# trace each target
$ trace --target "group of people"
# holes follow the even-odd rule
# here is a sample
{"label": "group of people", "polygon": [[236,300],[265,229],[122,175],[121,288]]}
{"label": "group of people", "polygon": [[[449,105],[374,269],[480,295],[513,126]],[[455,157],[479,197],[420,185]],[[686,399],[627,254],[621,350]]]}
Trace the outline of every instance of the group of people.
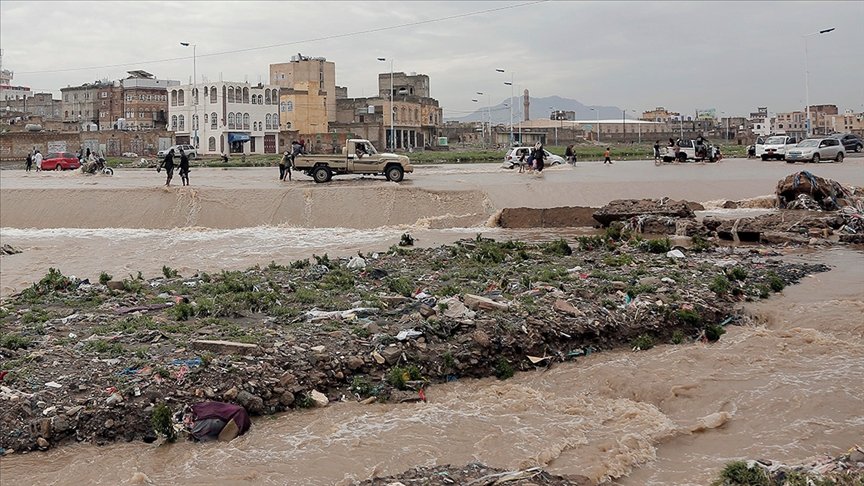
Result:
{"label": "group of people", "polygon": [[[174,167],[174,149],[170,149],[163,160],[157,168],[157,172],[160,172],[164,167],[167,177],[165,186],[168,187],[173,177]],[[178,149],[180,154],[179,173],[181,177],[182,186],[189,186],[189,159],[187,154],[182,149]]]}
{"label": "group of people", "polygon": [[25,172],[30,172],[35,163],[36,171],[38,172],[42,170],[42,165],[43,157],[39,150],[34,149],[34,151],[28,153],[26,160]]}
{"label": "group of people", "polygon": [[542,143],[538,141],[532,150],[521,153],[519,160],[519,172],[521,173],[527,170],[527,172],[533,172],[542,173],[545,165],[546,153]]}
{"label": "group of people", "polygon": [[292,141],[290,150],[285,151],[279,163],[279,180],[282,181],[286,180],[292,181],[292,172],[295,158],[299,155],[307,153],[305,147],[305,142],[301,139],[301,141]]}

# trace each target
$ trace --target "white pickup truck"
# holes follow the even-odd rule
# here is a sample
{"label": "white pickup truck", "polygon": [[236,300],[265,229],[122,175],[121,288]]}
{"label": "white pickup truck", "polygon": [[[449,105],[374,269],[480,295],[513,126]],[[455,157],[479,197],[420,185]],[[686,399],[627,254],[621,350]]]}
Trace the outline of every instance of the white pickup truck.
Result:
{"label": "white pickup truck", "polygon": [[704,140],[701,145],[696,140],[688,139],[680,139],[676,142],[676,146],[669,147],[665,147],[665,151],[661,155],[663,161],[668,163],[676,160],[680,162],[686,162],[687,160],[716,162],[717,158],[717,153],[714,147]]}
{"label": "white pickup truck", "polygon": [[762,143],[756,142],[756,156],[760,157],[764,162],[770,159],[785,160],[786,154],[788,150],[795,146],[798,142],[795,137],[784,135],[772,135],[765,138]]}
{"label": "white pickup truck", "polygon": [[313,178],[316,183],[329,182],[333,175],[344,174],[359,174],[372,175],[383,174],[389,181],[402,182],[405,173],[412,173],[413,169],[407,156],[388,153],[378,153],[370,141],[363,139],[348,139],[342,149],[342,154],[319,155],[315,154],[305,154],[296,156],[293,162],[293,170],[303,172]]}

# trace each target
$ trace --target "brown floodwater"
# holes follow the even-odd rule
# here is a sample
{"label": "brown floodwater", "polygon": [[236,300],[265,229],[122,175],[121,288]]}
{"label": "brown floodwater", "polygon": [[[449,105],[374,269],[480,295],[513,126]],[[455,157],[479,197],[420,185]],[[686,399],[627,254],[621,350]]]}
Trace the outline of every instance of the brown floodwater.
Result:
{"label": "brown floodwater", "polygon": [[[324,485],[396,473],[415,466],[479,461],[505,469],[541,465],[553,473],[586,475],[599,482],[627,485],[707,484],[728,460],[753,456],[794,463],[820,453],[840,453],[864,436],[864,252],[849,247],[786,257],[830,264],[832,271],[812,276],[769,300],[746,307],[759,319],[749,326],[732,326],[717,344],[662,345],[641,353],[622,351],[598,353],[543,371],[522,373],[509,380],[463,380],[431,387],[426,404],[357,404],[347,400],[321,409],[258,418],[248,434],[228,444],[177,443],[158,447],[137,442],[98,447],[79,443],[38,454],[14,454],[0,459],[0,480],[4,485],[233,484]],[[381,181],[347,179],[339,194],[311,183],[297,182],[298,197],[310,203],[300,212],[266,202],[267,196],[285,190],[274,182],[269,193],[240,193],[240,187],[255,191],[255,170],[239,171],[236,180],[225,182],[216,170],[194,172],[210,194],[192,204],[170,206],[166,213],[181,223],[162,227],[143,196],[152,174],[125,176],[121,170],[101,196],[109,207],[129,198],[146,206],[135,218],[106,215],[101,223],[77,205],[60,218],[50,208],[63,208],[64,181],[46,178],[55,175],[77,181],[75,175],[55,174],[29,178],[13,171],[1,172],[0,242],[24,249],[22,254],[0,257],[0,293],[6,295],[39,278],[52,265],[66,273],[94,279],[102,269],[119,277],[141,270],[148,277],[160,274],[163,263],[187,273],[287,261],[327,252],[332,256],[385,250],[407,230],[425,247],[476,235],[533,240],[575,236],[575,230],[506,230],[485,226],[497,210],[510,206],[599,205],[626,194],[706,200],[748,198],[771,193],[776,180],[790,172],[790,166],[749,162],[712,166],[654,167],[637,163],[554,169],[541,179],[479,167],[434,168],[412,175],[417,183],[401,188]],[[370,226],[350,203],[367,208],[377,192],[388,201],[388,224]],[[255,210],[223,224],[203,225],[198,215],[211,211],[208,221],[220,221],[214,207],[228,200]],[[859,162],[829,166],[837,171],[858,163],[857,170],[828,177],[861,185],[864,179]],[[419,191],[411,200],[428,205],[401,210],[395,207],[401,196]],[[342,205],[349,216],[314,212],[318,204]],[[174,201],[187,197],[179,189],[155,190]],[[10,217],[12,211],[29,211],[30,225]],[[90,197],[79,193],[73,199],[80,202]],[[601,196],[595,185],[608,188]]]}

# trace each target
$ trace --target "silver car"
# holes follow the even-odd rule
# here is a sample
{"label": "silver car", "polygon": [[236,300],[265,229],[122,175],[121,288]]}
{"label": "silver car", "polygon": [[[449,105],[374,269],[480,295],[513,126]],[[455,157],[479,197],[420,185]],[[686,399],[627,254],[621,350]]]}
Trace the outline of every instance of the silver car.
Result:
{"label": "silver car", "polygon": [[815,138],[804,140],[788,150],[787,149],[786,158],[787,163],[793,163],[798,161],[818,163],[823,160],[827,161],[834,160],[838,162],[842,162],[845,156],[845,148],[837,138]]}
{"label": "silver car", "polygon": [[198,155],[197,150],[194,146],[186,144],[178,144],[157,152],[157,157],[162,157],[166,156],[169,151],[173,148],[175,156],[179,157],[181,148],[185,154],[191,159],[197,158]]}

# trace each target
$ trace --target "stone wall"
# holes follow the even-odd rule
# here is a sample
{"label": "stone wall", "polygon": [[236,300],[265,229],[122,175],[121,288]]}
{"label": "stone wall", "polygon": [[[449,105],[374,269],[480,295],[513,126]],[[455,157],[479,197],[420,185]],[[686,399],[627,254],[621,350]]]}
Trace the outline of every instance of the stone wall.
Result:
{"label": "stone wall", "polygon": [[76,152],[81,148],[90,148],[103,153],[107,156],[119,156],[126,152],[133,152],[141,156],[154,156],[158,150],[174,144],[174,132],[160,131],[101,131],[97,132],[37,132],[3,133],[0,137],[0,161],[12,161],[25,160],[27,153],[35,148],[44,154],[50,151],[61,151]]}

